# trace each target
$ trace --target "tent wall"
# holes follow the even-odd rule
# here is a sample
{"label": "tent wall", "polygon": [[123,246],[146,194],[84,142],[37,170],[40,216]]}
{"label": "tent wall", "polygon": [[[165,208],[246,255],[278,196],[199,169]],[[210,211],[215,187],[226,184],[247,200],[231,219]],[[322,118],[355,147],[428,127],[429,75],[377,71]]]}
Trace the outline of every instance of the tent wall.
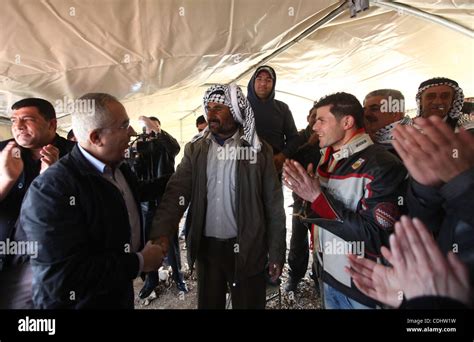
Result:
{"label": "tent wall", "polygon": [[[157,115],[165,129],[184,143],[195,134],[194,118],[202,113],[201,105],[203,92],[212,83],[226,83],[243,74],[237,83],[245,88],[255,66],[263,59],[289,43],[341,4],[339,0],[286,0],[72,0],[2,0],[2,21],[0,36],[0,102],[6,100],[9,104],[24,96],[41,96],[53,102],[74,99],[87,92],[107,92],[116,96],[125,104],[135,128],[139,129],[137,119],[140,115]],[[369,9],[350,19],[348,10],[281,53],[276,53],[269,62],[277,71],[277,97],[290,105],[298,127],[305,127],[307,113],[313,101],[326,94],[338,91],[352,92],[361,100],[370,90],[389,87],[401,90],[405,95],[408,109],[415,107],[415,95],[418,84],[425,79],[436,76],[446,76],[457,80],[468,96],[474,96],[474,79],[473,74],[474,48],[473,39],[450,29],[404,13],[372,5]],[[400,2],[463,25],[473,31],[474,3],[469,0],[425,0]],[[67,132],[71,120],[67,115],[59,120],[60,129]],[[8,106],[0,107],[0,116],[8,117]]]}

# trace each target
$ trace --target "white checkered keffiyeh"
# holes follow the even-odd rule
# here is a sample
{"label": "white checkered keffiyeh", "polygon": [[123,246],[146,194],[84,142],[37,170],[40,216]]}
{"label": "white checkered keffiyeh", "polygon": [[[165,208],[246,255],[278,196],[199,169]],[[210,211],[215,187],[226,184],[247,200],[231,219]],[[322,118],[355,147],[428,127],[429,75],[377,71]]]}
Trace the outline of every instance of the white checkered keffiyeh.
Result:
{"label": "white checkered keffiyeh", "polygon": [[458,119],[461,114],[461,110],[463,105],[464,100],[464,96],[463,91],[457,84],[452,82],[448,79],[442,78],[433,78],[429,84],[426,85],[418,89],[416,97],[418,111],[417,116],[422,116],[421,105],[421,94],[427,89],[431,87],[437,86],[446,85],[454,89],[454,97],[452,106],[450,110],[447,115],[453,119]]}
{"label": "white checkered keffiyeh", "polygon": [[391,144],[394,139],[393,136],[393,132],[394,128],[398,125],[411,126],[413,126],[413,121],[410,117],[406,116],[400,120],[392,123],[386,126],[379,129],[374,135],[374,140],[376,143],[383,144]]}
{"label": "white checkered keffiyeh", "polygon": [[251,106],[249,102],[242,92],[241,88],[234,84],[224,85],[217,84],[210,87],[206,92],[203,99],[203,104],[205,112],[207,113],[207,104],[210,102],[221,103],[228,107],[234,119],[243,126],[243,136],[240,138],[251,146],[258,152],[261,150],[261,143],[256,132],[254,114]]}

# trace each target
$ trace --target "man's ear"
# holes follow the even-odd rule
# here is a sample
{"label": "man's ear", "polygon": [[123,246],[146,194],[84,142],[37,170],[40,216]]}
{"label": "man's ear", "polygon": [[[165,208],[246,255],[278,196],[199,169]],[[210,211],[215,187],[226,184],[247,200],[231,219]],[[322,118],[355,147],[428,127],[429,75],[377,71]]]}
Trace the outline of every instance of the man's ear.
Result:
{"label": "man's ear", "polygon": [[94,130],[90,132],[89,137],[90,142],[94,145],[99,146],[99,147],[104,145],[103,144],[101,140],[101,134],[100,129],[94,129]]}
{"label": "man's ear", "polygon": [[56,118],[49,120],[48,128],[53,130],[55,133],[57,129],[57,120]]}
{"label": "man's ear", "polygon": [[353,128],[355,124],[355,120],[353,116],[349,115],[347,115],[343,117],[342,120],[344,130],[348,130]]}

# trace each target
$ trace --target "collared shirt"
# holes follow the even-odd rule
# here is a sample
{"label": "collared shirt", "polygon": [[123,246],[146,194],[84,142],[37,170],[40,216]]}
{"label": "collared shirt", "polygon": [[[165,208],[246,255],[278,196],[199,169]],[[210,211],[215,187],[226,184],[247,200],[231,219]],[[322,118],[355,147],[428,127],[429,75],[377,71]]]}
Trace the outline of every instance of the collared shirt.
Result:
{"label": "collared shirt", "polygon": [[210,141],[207,163],[207,202],[206,223],[204,233],[205,236],[223,239],[236,238],[238,233],[236,218],[236,177],[237,165],[236,150],[240,146],[239,135],[238,129],[233,136],[224,141],[222,147],[211,133],[207,137]]}
{"label": "collared shirt", "polygon": [[129,222],[131,229],[130,233],[131,235],[131,251],[137,253],[140,263],[140,268],[139,275],[143,267],[143,257],[140,252],[139,254],[141,233],[140,218],[137,205],[132,192],[124,176],[118,167],[112,168],[96,158],[88,152],[79,144],[77,146],[83,155],[99,173],[119,190],[125,202],[128,214]]}

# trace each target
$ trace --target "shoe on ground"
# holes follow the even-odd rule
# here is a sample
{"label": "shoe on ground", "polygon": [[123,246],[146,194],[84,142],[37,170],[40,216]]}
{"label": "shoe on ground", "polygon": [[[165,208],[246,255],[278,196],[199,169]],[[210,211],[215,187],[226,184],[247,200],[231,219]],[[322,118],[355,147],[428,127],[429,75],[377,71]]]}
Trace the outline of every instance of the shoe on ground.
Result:
{"label": "shoe on ground", "polygon": [[189,292],[189,288],[188,290],[186,283],[179,283],[178,282],[177,287],[180,292],[188,293]]}
{"label": "shoe on ground", "polygon": [[141,299],[145,299],[150,296],[153,291],[155,288],[156,287],[145,286],[140,290],[139,294],[139,298]]}
{"label": "shoe on ground", "polygon": [[139,293],[139,297],[140,299],[144,299],[148,297],[158,285],[158,276],[157,272],[153,273],[148,273],[145,280],[143,288],[141,289]]}
{"label": "shoe on ground", "polygon": [[299,281],[297,281],[291,278],[289,278],[286,284],[285,289],[286,292],[297,292],[297,289]]}

